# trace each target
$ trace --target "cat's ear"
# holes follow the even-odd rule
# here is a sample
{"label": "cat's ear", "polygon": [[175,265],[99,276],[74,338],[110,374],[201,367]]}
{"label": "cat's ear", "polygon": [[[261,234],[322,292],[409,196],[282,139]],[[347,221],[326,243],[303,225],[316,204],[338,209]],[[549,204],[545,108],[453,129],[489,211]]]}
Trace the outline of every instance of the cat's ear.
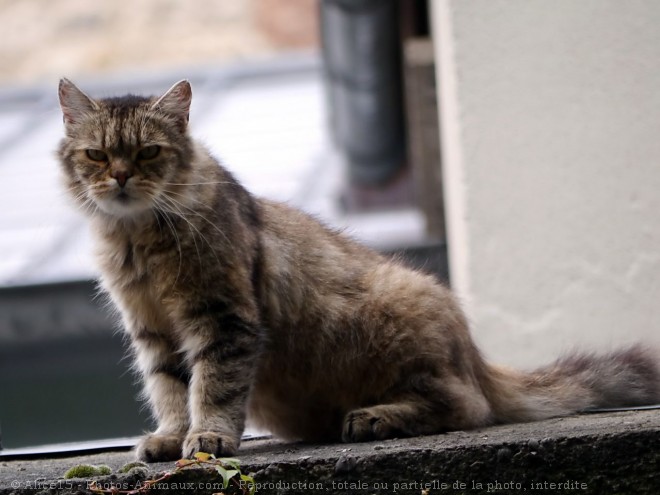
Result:
{"label": "cat's ear", "polygon": [[190,83],[186,80],[181,80],[175,84],[163,95],[152,104],[152,109],[165,112],[178,118],[182,124],[184,130],[189,120],[189,114],[192,97],[192,91]]}
{"label": "cat's ear", "polygon": [[97,103],[89,97],[71,82],[65,78],[61,78],[59,85],[59,99],[65,125],[69,126],[81,122],[87,115],[99,109]]}

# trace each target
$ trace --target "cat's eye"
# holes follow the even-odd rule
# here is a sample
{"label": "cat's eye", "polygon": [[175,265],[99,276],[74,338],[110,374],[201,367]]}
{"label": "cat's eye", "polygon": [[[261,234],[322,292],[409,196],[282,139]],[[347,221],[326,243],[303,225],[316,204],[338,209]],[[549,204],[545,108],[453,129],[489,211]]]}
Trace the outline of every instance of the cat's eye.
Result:
{"label": "cat's eye", "polygon": [[103,161],[107,161],[108,157],[106,153],[100,150],[94,149],[87,149],[86,152],[86,156],[91,160],[100,162]]}
{"label": "cat's eye", "polygon": [[148,160],[156,158],[159,155],[161,148],[159,145],[150,145],[152,146],[147,146],[139,150],[137,157],[138,160]]}

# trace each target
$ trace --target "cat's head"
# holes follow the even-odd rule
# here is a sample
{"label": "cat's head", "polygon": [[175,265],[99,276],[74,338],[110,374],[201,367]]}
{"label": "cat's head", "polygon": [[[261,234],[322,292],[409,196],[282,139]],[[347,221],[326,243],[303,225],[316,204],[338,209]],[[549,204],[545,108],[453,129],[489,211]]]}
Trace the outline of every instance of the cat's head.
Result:
{"label": "cat's head", "polygon": [[61,79],[59,87],[59,97],[65,128],[65,137],[61,142],[58,154],[63,167],[69,189],[79,204],[92,212],[100,211],[115,217],[125,218],[136,217],[162,206],[172,189],[182,182],[191,161],[192,145],[187,133],[188,117],[192,94],[190,84],[186,81],[178,82],[162,96],[149,98],[130,95],[116,98],[92,99],[67,79]]}

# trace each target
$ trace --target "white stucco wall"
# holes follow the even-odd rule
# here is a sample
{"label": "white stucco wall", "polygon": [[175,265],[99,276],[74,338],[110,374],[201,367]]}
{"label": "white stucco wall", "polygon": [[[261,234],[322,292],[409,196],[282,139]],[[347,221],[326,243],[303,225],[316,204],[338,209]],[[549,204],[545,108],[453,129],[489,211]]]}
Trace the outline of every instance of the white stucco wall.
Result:
{"label": "white stucco wall", "polygon": [[660,2],[653,0],[431,0],[438,72],[442,146],[452,283],[472,322],[475,339],[489,359],[526,368],[541,364],[572,348],[602,350],[637,341],[660,344]]}

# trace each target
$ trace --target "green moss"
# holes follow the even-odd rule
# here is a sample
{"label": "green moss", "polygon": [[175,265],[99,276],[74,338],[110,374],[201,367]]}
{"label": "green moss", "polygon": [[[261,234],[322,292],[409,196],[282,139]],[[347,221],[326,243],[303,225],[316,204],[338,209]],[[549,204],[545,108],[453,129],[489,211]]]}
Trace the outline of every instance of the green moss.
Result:
{"label": "green moss", "polygon": [[109,466],[103,465],[96,466],[92,465],[83,464],[72,467],[64,474],[64,479],[79,478],[83,478],[97,476],[108,475],[112,473],[112,471]]}
{"label": "green moss", "polygon": [[118,474],[119,473],[125,474],[136,468],[139,468],[148,469],[148,467],[145,463],[137,461],[135,462],[127,463],[118,470]]}

